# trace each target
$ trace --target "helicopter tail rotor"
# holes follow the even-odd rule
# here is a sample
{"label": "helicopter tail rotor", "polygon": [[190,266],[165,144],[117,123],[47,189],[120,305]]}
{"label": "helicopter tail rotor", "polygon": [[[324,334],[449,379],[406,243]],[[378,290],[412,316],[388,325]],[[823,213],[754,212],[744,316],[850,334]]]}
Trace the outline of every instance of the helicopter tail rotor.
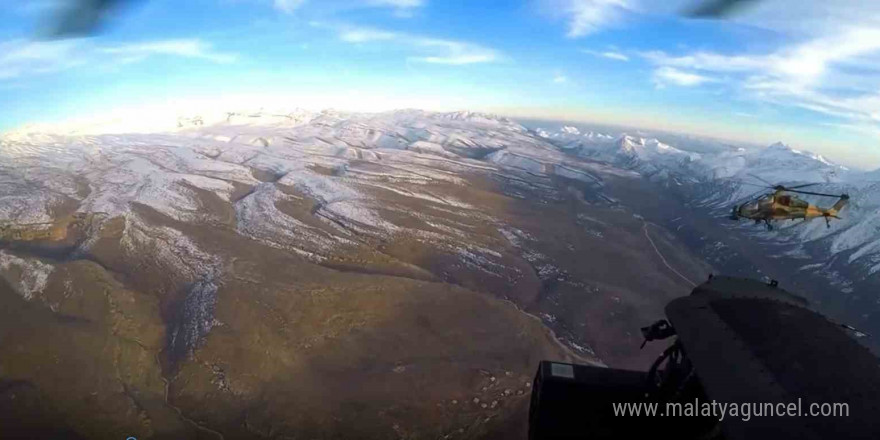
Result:
{"label": "helicopter tail rotor", "polygon": [[832,206],[830,210],[832,215],[836,217],[836,215],[848,202],[850,198],[848,194],[842,194],[837,202]]}

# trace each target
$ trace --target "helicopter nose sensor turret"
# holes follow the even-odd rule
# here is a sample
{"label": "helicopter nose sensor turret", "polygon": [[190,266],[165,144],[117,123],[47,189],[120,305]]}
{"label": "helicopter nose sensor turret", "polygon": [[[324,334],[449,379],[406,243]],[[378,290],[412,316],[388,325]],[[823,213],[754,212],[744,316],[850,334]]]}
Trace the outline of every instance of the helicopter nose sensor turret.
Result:
{"label": "helicopter nose sensor turret", "polygon": [[738,220],[739,218],[739,206],[735,205],[732,208],[731,214],[729,218],[732,220]]}

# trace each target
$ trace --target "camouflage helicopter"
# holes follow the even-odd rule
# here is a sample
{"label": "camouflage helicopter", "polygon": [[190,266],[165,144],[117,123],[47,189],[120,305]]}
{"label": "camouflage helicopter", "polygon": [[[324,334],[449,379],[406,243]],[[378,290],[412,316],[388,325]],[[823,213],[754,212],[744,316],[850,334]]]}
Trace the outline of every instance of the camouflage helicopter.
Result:
{"label": "camouflage helicopter", "polygon": [[[775,191],[767,194],[751,199],[745,203],[737,204],[733,207],[730,218],[735,221],[744,218],[754,220],[756,224],[764,222],[768,230],[773,230],[772,220],[799,219],[804,220],[821,217],[825,218],[826,224],[830,229],[830,218],[841,218],[837,215],[847,203],[850,197],[846,194],[836,195],[799,190],[803,188],[819,184],[818,182],[788,187],[781,185],[765,186]],[[837,202],[829,208],[822,208],[807,202],[790,193],[803,194],[838,198]],[[765,187],[745,182],[739,182],[744,184]]]}

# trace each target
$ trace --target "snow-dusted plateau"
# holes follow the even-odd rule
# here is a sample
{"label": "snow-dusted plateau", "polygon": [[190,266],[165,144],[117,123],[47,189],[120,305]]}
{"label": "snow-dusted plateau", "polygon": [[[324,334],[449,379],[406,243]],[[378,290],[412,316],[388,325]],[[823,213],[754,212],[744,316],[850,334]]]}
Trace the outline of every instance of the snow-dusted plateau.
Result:
{"label": "snow-dusted plateau", "polygon": [[[772,279],[812,300],[818,309],[865,332],[880,334],[880,172],[857,172],[781,144],[754,150],[713,143],[710,148],[628,134],[587,132],[568,126],[552,131],[477,112],[437,113],[408,110],[377,114],[248,112],[184,118],[156,133],[119,133],[103,127],[16,130],[0,136],[0,383],[1,410],[47,435],[155,438],[513,438],[525,432],[531,378],[540,359],[557,359],[643,369],[662,347],[640,348],[639,328],[663,316],[663,306],[713,272]],[[732,204],[755,192],[763,181],[782,184],[821,182],[816,191],[850,194],[851,203],[828,229],[823,221],[781,223],[772,231],[727,219]],[[811,202],[830,205],[833,200],[806,197]]]}

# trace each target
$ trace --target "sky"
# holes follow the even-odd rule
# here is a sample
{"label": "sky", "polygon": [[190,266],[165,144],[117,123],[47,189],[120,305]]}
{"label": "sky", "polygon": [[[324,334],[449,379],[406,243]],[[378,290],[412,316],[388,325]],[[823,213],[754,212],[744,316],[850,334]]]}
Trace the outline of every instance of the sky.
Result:
{"label": "sky", "polygon": [[818,153],[856,169],[880,168],[880,2],[873,0],[764,0],[724,20],[691,19],[682,14],[696,4],[688,0],[527,0],[457,2],[429,0],[137,0],[115,12],[99,34],[85,38],[47,40],[48,19],[66,6],[64,0],[25,0],[0,4],[0,131],[30,123],[60,121],[110,113],[139,117],[149,112],[183,112],[202,108],[249,106],[367,111],[413,108],[442,111],[468,109],[524,118],[560,119],[690,133],[762,145],[779,141]]}

